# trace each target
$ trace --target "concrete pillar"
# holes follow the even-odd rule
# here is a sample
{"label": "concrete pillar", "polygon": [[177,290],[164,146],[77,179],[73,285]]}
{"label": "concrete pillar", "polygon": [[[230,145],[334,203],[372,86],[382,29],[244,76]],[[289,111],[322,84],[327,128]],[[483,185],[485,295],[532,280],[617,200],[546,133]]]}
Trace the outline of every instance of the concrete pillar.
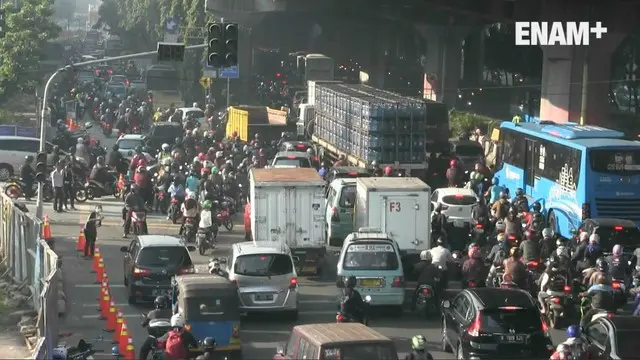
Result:
{"label": "concrete pillar", "polygon": [[482,83],[483,79],[485,54],[484,53],[484,41],[485,37],[484,30],[484,26],[472,27],[470,34],[466,38],[464,42],[463,55],[463,72],[462,76],[464,87],[477,87]]}
{"label": "concrete pillar", "polygon": [[387,57],[389,53],[390,37],[390,33],[384,25],[378,24],[371,27],[369,40],[370,46],[370,62],[367,67],[367,71],[370,77],[368,83],[372,86],[383,89],[386,75],[387,73]]}
{"label": "concrete pillar", "polygon": [[446,103],[450,108],[455,105],[457,91],[461,74],[462,58],[462,42],[464,38],[468,33],[469,29],[465,27],[450,27],[423,25],[415,26],[418,31],[426,40],[427,44],[427,48],[423,65],[425,74],[435,94],[435,100]]}
{"label": "concrete pillar", "polygon": [[[586,87],[587,97],[584,123],[606,125],[609,115],[609,84],[611,73],[611,56],[624,37],[624,34],[617,34],[613,33],[599,41],[593,41],[589,47],[579,47],[559,46],[543,47],[543,63],[540,114],[541,119],[559,122],[581,122],[582,102],[584,85]],[[587,70],[586,79],[588,84],[584,84],[584,69]]]}

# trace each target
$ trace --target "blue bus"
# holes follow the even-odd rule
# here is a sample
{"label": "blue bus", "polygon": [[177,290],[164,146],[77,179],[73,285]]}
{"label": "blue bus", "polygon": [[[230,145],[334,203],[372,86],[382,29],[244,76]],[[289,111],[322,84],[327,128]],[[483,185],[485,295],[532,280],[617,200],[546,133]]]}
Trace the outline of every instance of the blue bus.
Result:
{"label": "blue bus", "polygon": [[577,230],[585,218],[611,218],[631,220],[637,225],[640,221],[640,142],[625,139],[622,132],[595,126],[570,123],[559,124],[548,121],[518,123],[504,122],[500,125],[498,151],[496,159],[496,175],[504,186],[513,194],[516,188],[523,188],[531,205],[535,200],[541,203],[551,229],[569,239],[573,230]]}

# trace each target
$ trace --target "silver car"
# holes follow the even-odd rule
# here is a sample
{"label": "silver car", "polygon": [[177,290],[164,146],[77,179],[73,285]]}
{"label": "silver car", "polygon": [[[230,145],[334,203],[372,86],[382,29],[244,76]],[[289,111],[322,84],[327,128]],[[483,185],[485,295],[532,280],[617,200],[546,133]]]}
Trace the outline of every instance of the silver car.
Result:
{"label": "silver car", "polygon": [[230,261],[222,261],[221,267],[227,275],[230,281],[235,281],[239,286],[240,308],[241,312],[283,312],[289,314],[293,319],[297,319],[299,302],[297,274],[295,268],[294,259],[289,248],[285,245],[279,248],[275,247],[270,243],[251,242],[233,244]]}

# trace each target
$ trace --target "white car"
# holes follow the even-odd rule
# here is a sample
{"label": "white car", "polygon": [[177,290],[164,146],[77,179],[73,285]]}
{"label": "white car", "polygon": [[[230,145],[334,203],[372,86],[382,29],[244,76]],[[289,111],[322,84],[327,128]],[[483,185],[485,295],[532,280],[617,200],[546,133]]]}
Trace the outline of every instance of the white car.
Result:
{"label": "white car", "polygon": [[[138,134],[126,134],[121,136],[117,139],[116,143],[119,147],[119,151],[122,156],[130,160],[133,156],[135,152],[135,147],[140,146],[145,147],[145,136]],[[146,152],[143,152],[146,158],[148,163],[153,160],[153,156]]]}
{"label": "white car", "polygon": [[204,111],[199,108],[195,107],[185,107],[183,108],[178,108],[182,115],[182,121],[185,122],[189,117],[193,117],[197,120],[201,127],[203,123],[205,116]]}
{"label": "white car", "polygon": [[282,151],[277,153],[270,164],[270,168],[311,168],[311,162],[309,156],[306,152]]}
{"label": "white car", "polygon": [[478,204],[478,199],[474,191],[470,189],[458,188],[439,188],[441,189],[434,190],[431,198],[432,206],[435,212],[436,205],[440,204],[442,208],[442,212],[447,218],[448,222],[453,222],[455,227],[463,227],[472,222],[472,209]]}

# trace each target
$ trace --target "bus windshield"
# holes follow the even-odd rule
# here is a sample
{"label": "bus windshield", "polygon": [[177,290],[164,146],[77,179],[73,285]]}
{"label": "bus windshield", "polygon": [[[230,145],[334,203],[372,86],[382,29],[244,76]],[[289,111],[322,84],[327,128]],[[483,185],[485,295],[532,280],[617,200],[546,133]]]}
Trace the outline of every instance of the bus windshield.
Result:
{"label": "bus windshield", "polygon": [[590,161],[591,169],[596,172],[606,173],[635,174],[640,172],[640,150],[630,150],[626,149],[616,150],[592,150],[590,153]]}
{"label": "bus windshield", "polygon": [[146,82],[147,90],[152,91],[158,91],[177,90],[179,87],[179,80],[178,71],[174,69],[170,69],[148,69],[146,75]]}

